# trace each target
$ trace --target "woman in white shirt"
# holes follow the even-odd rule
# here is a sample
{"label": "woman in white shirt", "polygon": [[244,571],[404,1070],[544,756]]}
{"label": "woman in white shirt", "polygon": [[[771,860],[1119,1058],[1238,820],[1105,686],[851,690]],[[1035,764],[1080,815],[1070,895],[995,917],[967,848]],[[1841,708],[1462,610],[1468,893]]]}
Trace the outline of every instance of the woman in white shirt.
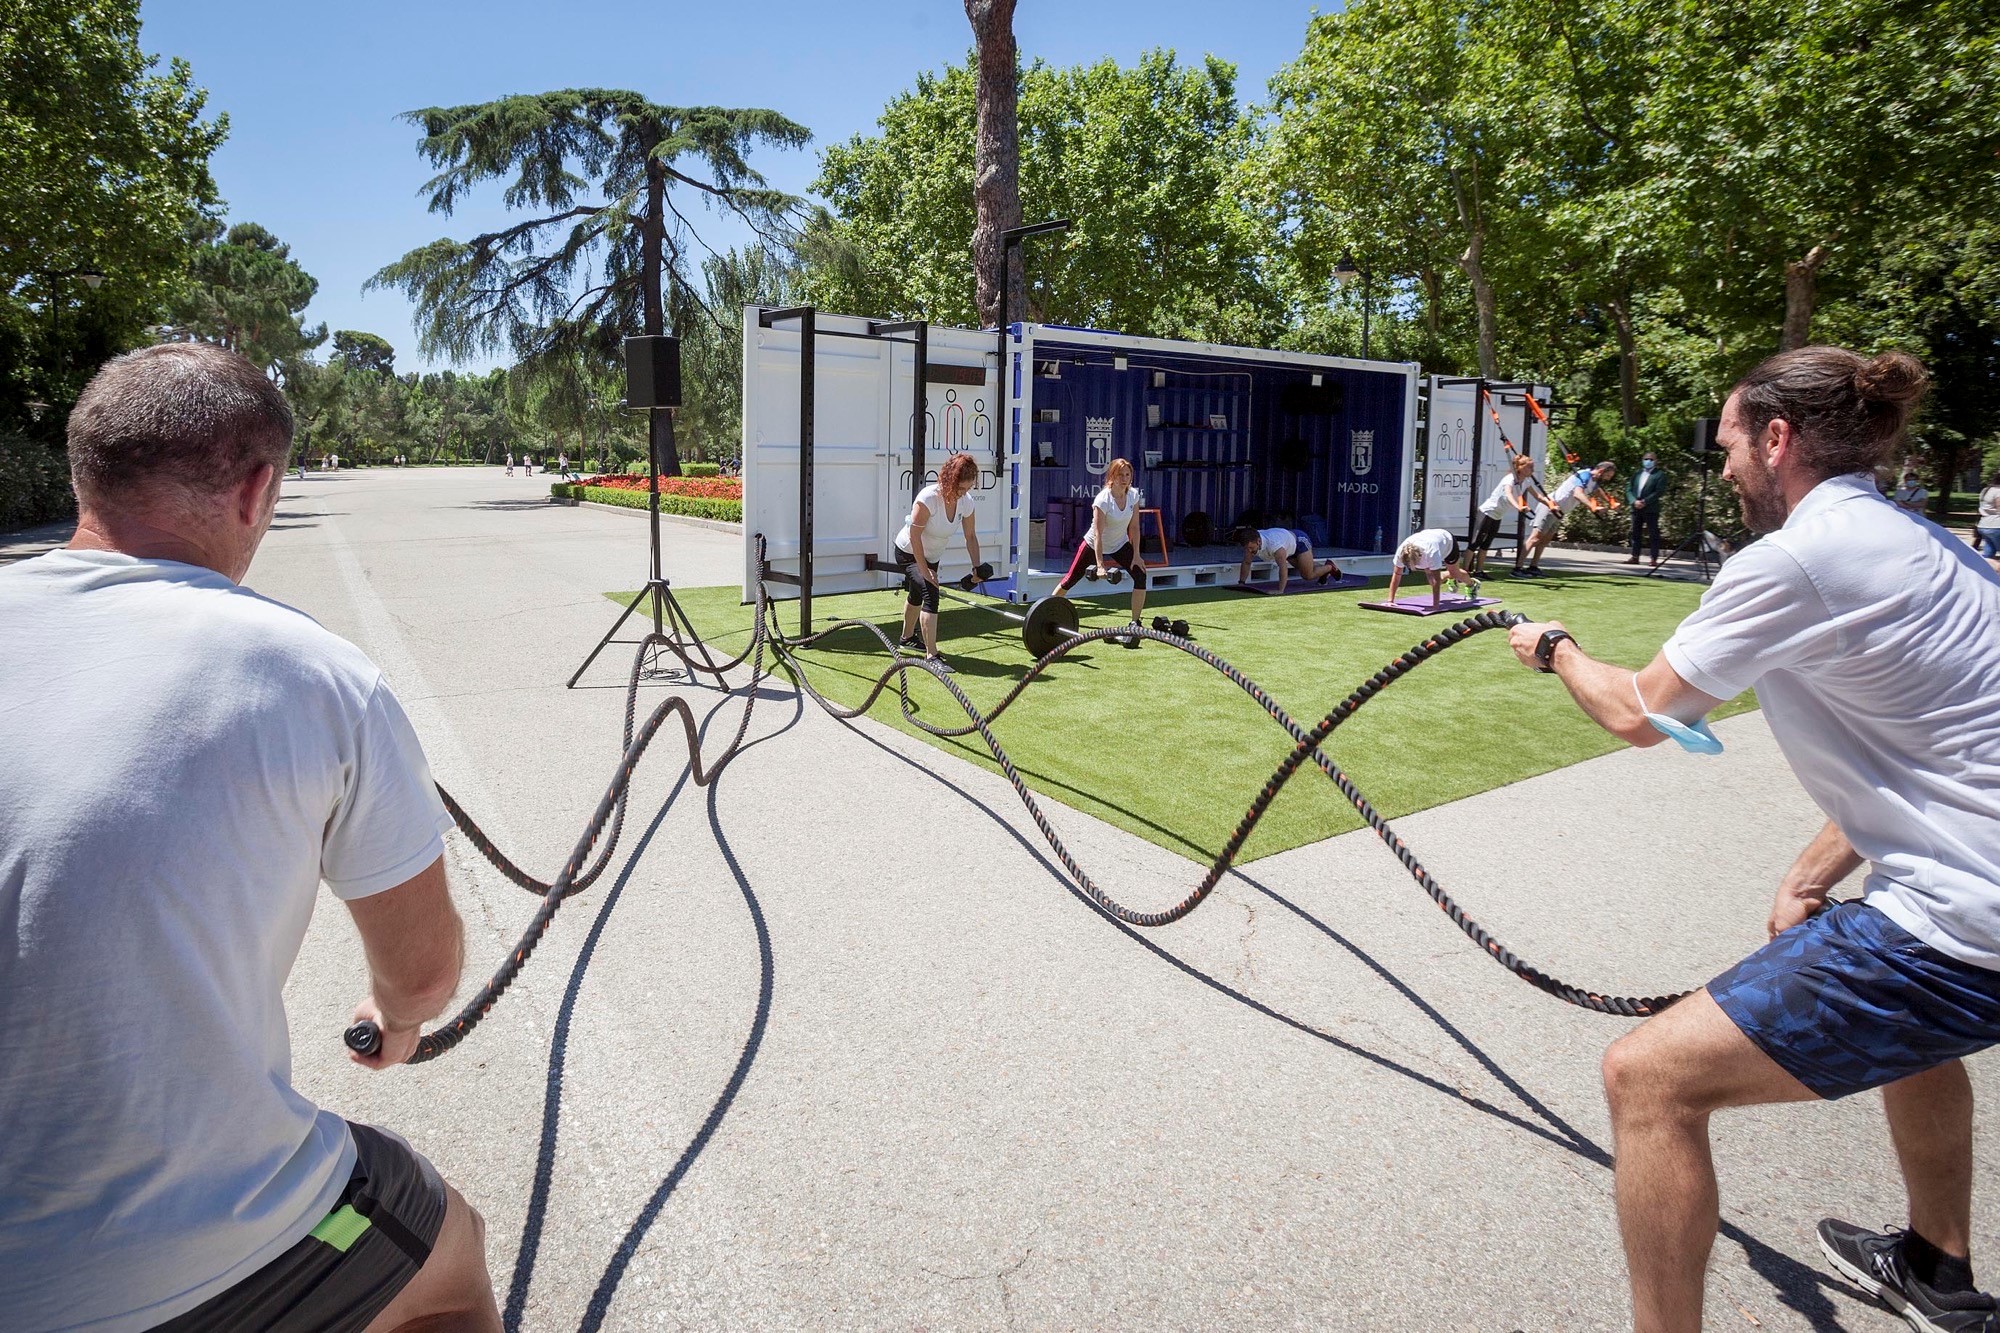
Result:
{"label": "woman in white shirt", "polygon": [[915,497],[910,516],[894,540],[897,565],[903,572],[907,594],[900,647],[906,651],[927,656],[939,670],[949,673],[952,669],[937,653],[938,570],[950,546],[954,529],[962,529],[971,562],[977,567],[981,553],[975,530],[973,507],[966,498],[978,479],[978,465],[969,454],[954,454],[940,468],[937,482],[921,489]]}
{"label": "woman in white shirt", "polygon": [[[1133,581],[1129,613],[1134,624],[1138,624],[1146,597],[1147,568],[1139,552],[1140,536],[1139,511],[1143,495],[1131,486],[1133,471],[1129,461],[1118,457],[1108,464],[1104,485],[1092,503],[1090,528],[1080,543],[1068,571],[1054,592],[1063,597],[1086,576],[1103,579],[1114,566],[1125,570]],[[1126,647],[1137,648],[1143,640],[1133,635],[1119,639]]]}
{"label": "woman in white shirt", "polygon": [[1483,576],[1486,552],[1498,534],[1503,518],[1525,513],[1537,488],[1533,476],[1533,458],[1524,453],[1516,453],[1513,459],[1509,473],[1500,479],[1480,507],[1481,518],[1471,552],[1471,573]]}

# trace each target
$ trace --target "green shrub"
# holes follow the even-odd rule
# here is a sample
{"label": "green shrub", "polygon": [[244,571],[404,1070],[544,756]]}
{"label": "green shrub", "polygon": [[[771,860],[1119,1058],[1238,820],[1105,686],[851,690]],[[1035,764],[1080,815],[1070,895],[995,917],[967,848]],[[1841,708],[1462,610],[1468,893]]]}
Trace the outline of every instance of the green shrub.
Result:
{"label": "green shrub", "polygon": [[19,435],[0,433],[0,529],[38,524],[72,516],[77,512],[66,457],[61,450],[50,444]]}
{"label": "green shrub", "polygon": [[626,475],[645,476],[649,466],[644,459],[627,464],[624,470]]}
{"label": "green shrub", "polygon": [[[724,500],[663,494],[659,496],[661,514],[675,514],[732,523],[742,522],[742,502],[738,500]],[[600,503],[643,510],[648,507],[648,492],[604,487],[572,486],[570,492],[578,498]]]}
{"label": "green shrub", "polygon": [[691,462],[682,464],[682,474],[688,477],[716,477],[720,475],[720,465],[712,462]]}
{"label": "green shrub", "polygon": [[573,488],[570,483],[558,481],[550,485],[550,492],[552,497],[558,499],[574,498],[571,493]]}

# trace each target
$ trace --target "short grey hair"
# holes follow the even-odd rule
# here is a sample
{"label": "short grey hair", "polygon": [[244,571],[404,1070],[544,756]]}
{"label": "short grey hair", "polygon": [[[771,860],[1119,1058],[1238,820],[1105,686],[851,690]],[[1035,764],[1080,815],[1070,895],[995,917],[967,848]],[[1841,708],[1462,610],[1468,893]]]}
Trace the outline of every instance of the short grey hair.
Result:
{"label": "short grey hair", "polygon": [[121,355],[102,366],[79,397],[68,420],[68,442],[73,486],[86,506],[126,508],[161,499],[185,499],[225,494],[264,463],[283,470],[290,456],[294,426],[292,411],[281,389],[240,354],[214,345],[196,342],[161,344]]}

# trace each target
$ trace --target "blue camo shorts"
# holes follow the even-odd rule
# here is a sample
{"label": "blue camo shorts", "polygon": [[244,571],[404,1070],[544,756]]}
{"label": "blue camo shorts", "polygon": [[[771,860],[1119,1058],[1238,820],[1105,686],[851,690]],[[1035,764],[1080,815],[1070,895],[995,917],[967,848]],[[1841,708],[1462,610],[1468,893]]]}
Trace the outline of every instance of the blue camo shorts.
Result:
{"label": "blue camo shorts", "polygon": [[1706,989],[1728,1017],[1767,1055],[1820,1097],[1833,1099],[1876,1088],[2000,1043],[2000,973],[1955,960],[1918,940],[1882,913],[1857,901],[1837,906],[1785,932],[1711,981]]}

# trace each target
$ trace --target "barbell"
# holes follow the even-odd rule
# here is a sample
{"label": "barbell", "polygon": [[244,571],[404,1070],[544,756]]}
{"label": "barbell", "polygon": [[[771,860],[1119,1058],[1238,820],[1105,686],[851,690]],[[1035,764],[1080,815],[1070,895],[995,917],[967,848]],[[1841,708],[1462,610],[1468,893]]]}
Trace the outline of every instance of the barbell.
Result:
{"label": "barbell", "polygon": [[[1039,660],[1068,640],[1079,636],[1079,617],[1074,603],[1064,596],[1052,594],[1035,601],[1025,614],[974,601],[949,590],[941,582],[939,589],[941,595],[962,605],[992,609],[1005,618],[1020,624],[1024,646],[1033,657]],[[959,586],[967,591],[992,577],[994,571],[988,563],[959,579]]]}

